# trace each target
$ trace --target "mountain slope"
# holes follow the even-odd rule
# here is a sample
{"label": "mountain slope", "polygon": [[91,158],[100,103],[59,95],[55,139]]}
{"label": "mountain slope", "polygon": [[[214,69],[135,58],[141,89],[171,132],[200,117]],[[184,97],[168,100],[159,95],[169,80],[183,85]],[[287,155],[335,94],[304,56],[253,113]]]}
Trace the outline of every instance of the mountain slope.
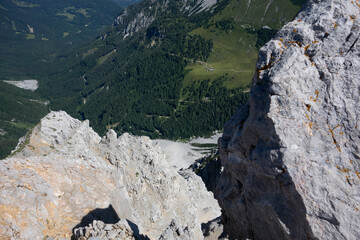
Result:
{"label": "mountain slope", "polygon": [[40,98],[37,94],[30,91],[18,88],[2,81],[0,81],[0,159],[5,158],[16,146],[20,138],[26,134],[48,111],[48,102],[46,99]]}
{"label": "mountain slope", "polygon": [[[69,67],[64,71],[52,75],[52,79],[39,88],[45,96],[51,99],[53,109],[65,109],[75,117],[90,119],[96,132],[104,133],[107,128],[113,128],[120,133],[128,131],[135,134],[167,138],[185,138],[197,135],[203,135],[222,128],[223,124],[246,99],[248,86],[253,67],[251,63],[257,51],[256,40],[266,41],[271,34],[259,34],[255,27],[249,29],[239,26],[253,19],[238,21],[239,13],[246,11],[245,6],[237,4],[237,1],[221,1],[217,6],[205,5],[203,1],[148,1],[129,7],[117,20],[117,25],[109,29],[95,41],[76,52],[76,57],[69,55]],[[266,24],[278,27],[287,20],[291,20],[299,8],[288,1],[281,0],[269,5],[270,14],[261,22],[256,27]],[[287,13],[283,15],[278,14],[277,23],[272,23],[276,10]],[[246,38],[240,48],[235,43]],[[214,62],[219,69],[212,67],[210,60]],[[277,8],[286,1],[285,7]],[[260,4],[264,11],[267,5]],[[233,53],[239,54],[235,58]]]}
{"label": "mountain slope", "polygon": [[97,0],[90,1],[84,0],[77,1],[71,0],[64,1],[30,0],[25,2],[16,0],[2,0],[0,6],[0,78],[8,78],[12,79],[22,77],[30,76],[33,78],[47,70],[48,64],[72,48],[80,46],[80,44],[93,38],[103,28],[111,24],[114,17],[120,12],[120,7],[108,0],[101,1]]}
{"label": "mountain slope", "polygon": [[47,113],[48,107],[38,102],[48,102],[47,98],[43,99],[35,92],[19,89],[4,83],[2,80],[38,79],[42,85],[41,80],[50,73],[62,68],[64,63],[62,60],[66,53],[92,39],[103,29],[113,23],[113,19],[118,15],[121,8],[114,3],[107,0],[103,1],[97,0],[82,0],[78,1],[72,0],[49,1],[45,0],[30,0],[26,1],[12,0],[1,0],[0,5],[0,123],[0,128],[5,134],[0,134],[0,159],[6,156],[16,145],[18,140]]}
{"label": "mountain slope", "polygon": [[129,5],[135,4],[141,2],[141,0],[111,0],[116,3],[120,6],[124,8],[128,6]]}

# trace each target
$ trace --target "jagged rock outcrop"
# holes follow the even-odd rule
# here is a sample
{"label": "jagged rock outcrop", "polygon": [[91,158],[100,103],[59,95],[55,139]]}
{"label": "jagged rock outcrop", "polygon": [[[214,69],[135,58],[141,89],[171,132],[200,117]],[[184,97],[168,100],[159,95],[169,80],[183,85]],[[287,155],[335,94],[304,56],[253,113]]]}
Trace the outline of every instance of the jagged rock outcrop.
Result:
{"label": "jagged rock outcrop", "polygon": [[200,176],[204,183],[208,191],[214,192],[212,193],[217,194],[216,187],[219,181],[222,170],[221,163],[221,159],[220,159],[218,151],[211,153],[204,157],[199,159],[188,168],[192,169],[198,176]]}
{"label": "jagged rock outcrop", "polygon": [[248,105],[242,109],[227,123],[223,137],[219,140],[221,157],[224,168],[218,187],[220,204],[223,210],[223,218],[226,230],[232,238],[279,239],[359,239],[360,234],[360,137],[359,127],[360,123],[360,79],[359,75],[360,63],[359,21],[360,5],[358,1],[336,0],[321,1],[311,0],[303,9],[294,20],[283,27],[273,39],[260,49]]}
{"label": "jagged rock outcrop", "polygon": [[161,235],[159,239],[160,240],[190,240],[194,238],[194,234],[188,227],[184,227],[180,226],[179,225],[176,220],[173,219],[170,224],[164,231]]}
{"label": "jagged rock outcrop", "polygon": [[211,193],[207,192],[200,178],[193,173],[187,173],[186,179],[166,162],[166,157],[159,146],[154,146],[148,137],[135,137],[127,134],[117,137],[115,132],[111,130],[102,139],[90,128],[88,121],[80,122],[61,111],[48,113],[25,139],[25,145],[21,146],[14,155],[0,162],[0,238],[31,239],[43,239],[47,237],[70,238],[73,229],[89,226],[95,220],[100,220],[107,224],[115,224],[121,219],[126,219],[133,231],[157,240],[173,219],[193,232],[195,239],[202,239],[201,224],[215,218],[220,215],[220,210]]}
{"label": "jagged rock outcrop", "polygon": [[167,11],[171,2],[172,7],[176,6],[181,12],[189,14],[189,15],[194,14],[211,9],[217,2],[216,0],[184,0],[180,1],[164,0],[148,0],[138,4],[127,7],[122,14],[118,16],[115,20],[115,25],[121,25],[121,32],[125,38],[132,35],[137,32],[145,28],[149,27],[152,22],[156,19],[157,15],[166,11]]}
{"label": "jagged rock outcrop", "polygon": [[115,224],[106,224],[103,222],[94,220],[89,226],[81,227],[74,229],[74,236],[75,240],[85,240],[93,238],[106,239],[112,239],[133,240],[140,239],[140,237],[136,237],[136,235],[131,228],[126,220],[121,220]]}

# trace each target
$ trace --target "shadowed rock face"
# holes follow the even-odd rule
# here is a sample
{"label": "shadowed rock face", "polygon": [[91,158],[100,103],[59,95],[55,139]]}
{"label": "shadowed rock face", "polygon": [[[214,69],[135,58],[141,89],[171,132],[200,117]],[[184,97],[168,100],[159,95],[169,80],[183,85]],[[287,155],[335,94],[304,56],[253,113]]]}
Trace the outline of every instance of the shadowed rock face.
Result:
{"label": "shadowed rock face", "polygon": [[276,37],[260,49],[248,105],[239,110],[227,124],[223,136],[219,141],[221,158],[224,170],[217,188],[226,231],[234,238],[275,239],[357,239],[360,235],[360,185],[360,140],[359,136],[360,114],[359,100],[360,86],[359,70],[360,66],[360,53],[359,30],[360,4],[356,1],[330,1],[310,1],[293,21],[284,26],[278,33]]}
{"label": "shadowed rock face", "polygon": [[111,130],[102,139],[90,128],[88,121],[81,122],[60,111],[50,113],[42,119],[40,124],[34,128],[25,141],[26,145],[15,155],[0,162],[0,239],[14,238],[18,239],[71,238],[73,228],[85,227],[96,219],[110,225],[126,219],[134,232],[157,240],[173,219],[193,233],[194,239],[202,239],[201,223],[205,223],[220,215],[220,210],[215,199],[206,189],[200,178],[190,172],[180,175],[167,163],[165,155],[159,146],[154,146],[148,137],[137,137],[127,134],[117,137],[115,132]]}

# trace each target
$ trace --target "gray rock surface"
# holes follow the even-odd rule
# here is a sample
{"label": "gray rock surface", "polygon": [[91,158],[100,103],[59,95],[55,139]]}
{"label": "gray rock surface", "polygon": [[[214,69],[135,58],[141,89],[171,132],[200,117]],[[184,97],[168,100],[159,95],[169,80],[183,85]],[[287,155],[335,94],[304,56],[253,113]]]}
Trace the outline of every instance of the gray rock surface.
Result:
{"label": "gray rock surface", "polygon": [[159,239],[160,240],[189,240],[194,239],[194,233],[187,227],[183,228],[185,227],[179,226],[179,225],[176,220],[173,219],[170,224],[164,231],[161,235]]}
{"label": "gray rock surface", "polygon": [[336,0],[318,1],[312,0],[294,20],[283,27],[274,39],[261,48],[252,85],[249,104],[238,112],[227,124],[223,137],[219,140],[221,157],[224,170],[218,185],[219,201],[224,213],[223,218],[226,230],[230,233],[232,238],[279,239],[360,239],[360,140],[359,136],[360,116],[360,79],[359,75],[360,63],[359,19],[360,7],[359,1],[342,1]]}
{"label": "gray rock surface", "polygon": [[195,239],[202,239],[201,223],[206,222],[220,215],[220,209],[212,194],[207,191],[200,178],[193,173],[187,173],[186,178],[178,174],[176,170],[168,165],[165,155],[159,146],[153,144],[149,137],[137,137],[126,134],[118,137],[112,129],[102,139],[90,128],[88,121],[80,122],[61,111],[49,113],[27,136],[15,155],[0,162],[0,239],[11,237],[18,239],[42,239],[46,237],[65,238],[69,239],[74,228],[86,226],[94,220],[100,220],[107,224],[113,224],[122,219],[126,219],[134,224],[139,233],[157,240],[173,219],[193,232]]}
{"label": "gray rock surface", "polygon": [[74,229],[74,236],[75,240],[89,240],[97,238],[103,240],[112,240],[116,239],[129,240],[141,239],[139,237],[135,237],[136,235],[131,228],[126,220],[121,220],[115,224],[105,224],[104,222],[95,220],[89,226],[81,227]]}
{"label": "gray rock surface", "polygon": [[283,27],[274,39],[261,48],[253,81],[248,105],[243,108],[227,123],[223,137],[219,140],[221,157],[224,168],[218,187],[220,204],[222,208],[225,230],[231,234],[231,238],[276,239],[360,239],[360,140],[359,136],[360,116],[360,79],[359,75],[360,63],[359,19],[360,5],[358,1],[344,1],[334,0],[320,1],[312,0],[294,20]]}
{"label": "gray rock surface", "polygon": [[193,171],[199,176],[200,176],[204,183],[208,191],[214,192],[212,193],[217,194],[216,187],[219,181],[222,170],[221,161],[218,150],[213,152],[199,159],[189,167]]}

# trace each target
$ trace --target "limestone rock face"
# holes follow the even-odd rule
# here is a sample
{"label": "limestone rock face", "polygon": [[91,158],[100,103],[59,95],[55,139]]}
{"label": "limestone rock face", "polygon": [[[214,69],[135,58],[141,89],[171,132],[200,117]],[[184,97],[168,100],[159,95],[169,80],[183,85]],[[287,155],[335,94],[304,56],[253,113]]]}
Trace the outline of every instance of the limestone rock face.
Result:
{"label": "limestone rock face", "polygon": [[276,239],[360,239],[360,131],[360,79],[359,75],[360,63],[359,19],[360,15],[360,5],[358,1],[338,0],[317,1],[313,0],[308,3],[293,21],[284,26],[273,39],[260,49],[248,105],[239,110],[227,124],[223,136],[219,141],[221,158],[224,170],[217,188],[219,192],[219,202],[223,210],[225,229],[233,238]]}
{"label": "limestone rock face", "polygon": [[211,193],[207,192],[200,178],[191,172],[186,179],[182,176],[166,162],[166,157],[159,146],[154,146],[148,137],[136,137],[124,134],[118,138],[112,129],[102,139],[90,128],[88,121],[81,122],[72,118],[64,112],[50,112],[32,131],[25,139],[25,145],[20,147],[15,155],[0,162],[0,239],[11,237],[18,239],[43,239],[47,237],[63,238],[70,239],[73,229],[87,226],[95,220],[99,220],[107,224],[115,224],[121,219],[127,219],[133,231],[156,240],[168,226],[172,219],[176,219],[181,226],[185,226],[194,233],[194,239],[202,239],[201,224],[215,218],[220,215],[220,210]]}

